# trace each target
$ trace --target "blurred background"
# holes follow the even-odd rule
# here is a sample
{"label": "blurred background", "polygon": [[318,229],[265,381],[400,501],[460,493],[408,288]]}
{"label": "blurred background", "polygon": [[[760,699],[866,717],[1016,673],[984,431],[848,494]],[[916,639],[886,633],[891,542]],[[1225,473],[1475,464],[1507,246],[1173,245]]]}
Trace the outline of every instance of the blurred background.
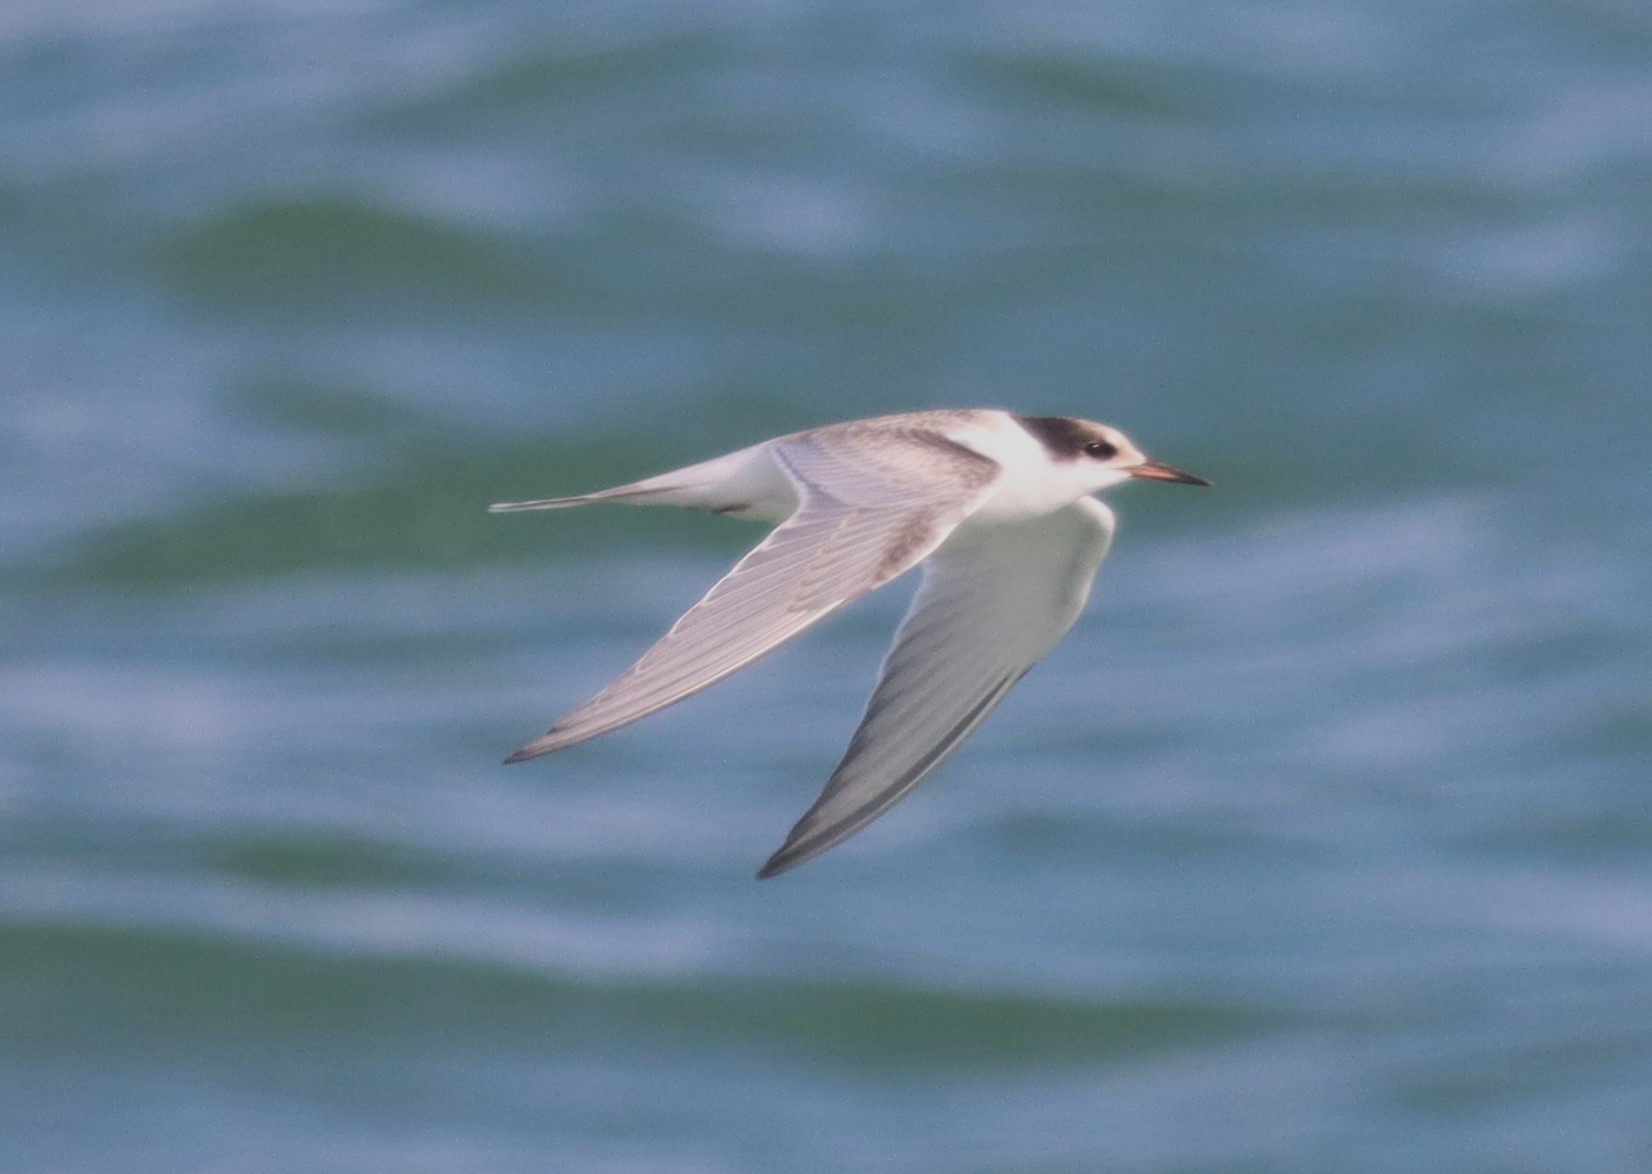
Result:
{"label": "blurred background", "polygon": [[[1652,1168],[1652,395],[1652,13],[1641,0],[546,4],[524,0],[11,0],[0,14],[0,1167],[9,1172],[582,1171],[1642,1172]],[[758,885],[751,874],[817,792],[857,719],[908,588],[884,592],[711,693],[594,744],[508,770],[498,760],[623,668],[762,531],[734,520],[628,509],[489,518],[488,502],[590,490],[838,418],[944,405],[1101,418],[1216,489],[1135,485],[1112,494],[1122,532],[1085,618],[955,760],[880,823],[802,871]]]}

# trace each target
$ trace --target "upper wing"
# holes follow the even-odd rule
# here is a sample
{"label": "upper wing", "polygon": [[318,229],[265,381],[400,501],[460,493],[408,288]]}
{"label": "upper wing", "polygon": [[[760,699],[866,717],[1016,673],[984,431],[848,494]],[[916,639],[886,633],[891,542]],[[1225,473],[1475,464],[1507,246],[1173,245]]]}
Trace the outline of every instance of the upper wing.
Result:
{"label": "upper wing", "polygon": [[844,840],[887,810],[962,743],[1025,673],[1054,646],[1079,615],[1113,534],[1113,515],[1101,502],[1087,498],[1033,521],[961,533],[929,560],[922,585],[899,629],[866,712],[843,757],[818,798],[757,875],[762,879],[793,868]]}
{"label": "upper wing", "polygon": [[626,673],[505,761],[516,762],[570,746],[637,720],[713,684],[924,559],[982,500],[1002,473],[997,463],[936,433],[922,430],[861,429],[849,424],[774,441],[771,452],[799,491],[798,510],[737,564]]}

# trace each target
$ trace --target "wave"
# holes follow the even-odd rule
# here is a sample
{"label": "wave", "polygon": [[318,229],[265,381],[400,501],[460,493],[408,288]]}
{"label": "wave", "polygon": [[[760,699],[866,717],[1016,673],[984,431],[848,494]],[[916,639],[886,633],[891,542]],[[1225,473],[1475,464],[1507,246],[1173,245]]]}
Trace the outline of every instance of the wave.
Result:
{"label": "wave", "polygon": [[218,307],[225,302],[329,312],[328,308],[347,304],[359,312],[363,300],[434,306],[463,314],[467,305],[537,301],[550,293],[546,281],[507,244],[474,227],[461,227],[432,215],[412,212],[348,195],[252,200],[173,233],[158,246],[159,263],[171,284],[189,298]]}
{"label": "wave", "polygon": [[104,1047],[154,1038],[238,1045],[250,1039],[385,1036],[417,1040],[463,1031],[470,1040],[504,1037],[546,1044],[607,1036],[616,1042],[646,1038],[780,1050],[853,1066],[1039,1066],[1095,1063],[1239,1039],[1277,1029],[1278,1013],[1211,999],[1134,998],[1090,999],[831,978],[748,977],[708,974],[662,979],[597,980],[440,954],[385,956],[322,952],[277,942],[149,928],[15,921],[0,925],[0,993],[27,1035],[61,1048],[81,1039]]}
{"label": "wave", "polygon": [[498,131],[500,120],[518,112],[543,117],[546,108],[606,95],[643,93],[693,70],[726,67],[729,47],[706,29],[662,33],[648,27],[629,40],[614,36],[589,44],[541,43],[484,62],[479,70],[466,75],[435,91],[389,105],[366,120],[374,129],[415,131],[426,135],[437,129],[476,126]]}
{"label": "wave", "polygon": [[[510,446],[457,435],[451,430],[401,444],[401,458],[388,467],[345,480],[319,475],[311,485],[254,488],[218,495],[85,534],[43,573],[52,582],[166,589],[187,583],[229,582],[289,574],[374,568],[467,568],[545,558],[544,529],[486,515],[489,502],[595,488],[677,464],[662,444],[624,432],[583,431],[563,436],[535,437]],[[554,550],[565,554],[632,539],[730,554],[757,539],[754,528],[676,511],[610,510],[558,514]],[[389,408],[409,430],[423,428],[415,412]],[[670,425],[662,425],[655,434],[670,436]]]}

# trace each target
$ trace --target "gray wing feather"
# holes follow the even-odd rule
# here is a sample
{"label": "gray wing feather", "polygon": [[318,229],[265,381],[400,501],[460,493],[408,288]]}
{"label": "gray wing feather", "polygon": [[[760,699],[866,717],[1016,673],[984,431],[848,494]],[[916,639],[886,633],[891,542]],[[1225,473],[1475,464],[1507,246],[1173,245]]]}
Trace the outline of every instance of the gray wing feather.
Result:
{"label": "gray wing feather", "polygon": [[926,563],[924,581],[899,629],[859,728],[820,796],[757,875],[767,878],[799,865],[849,837],[901,799],[973,732],[1024,674],[1062,637],[1080,613],[1112,535],[1112,513],[1095,501],[1086,499],[1035,521],[957,537]]}
{"label": "gray wing feather", "polygon": [[935,433],[920,430],[858,434],[849,425],[776,441],[771,451],[799,492],[798,510],[747,555],[622,676],[506,760],[511,763],[562,749],[626,725],[710,686],[797,635],[847,603],[894,578],[927,556],[980,502],[1001,473],[998,464]]}

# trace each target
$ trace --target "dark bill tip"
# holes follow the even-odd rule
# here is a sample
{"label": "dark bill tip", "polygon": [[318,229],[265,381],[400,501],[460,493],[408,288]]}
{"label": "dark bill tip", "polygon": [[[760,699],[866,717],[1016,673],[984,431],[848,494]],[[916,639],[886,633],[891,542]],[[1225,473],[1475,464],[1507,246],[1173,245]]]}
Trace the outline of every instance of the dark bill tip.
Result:
{"label": "dark bill tip", "polygon": [[1181,470],[1160,462],[1149,460],[1128,470],[1132,477],[1211,487],[1211,482],[1194,474]]}

